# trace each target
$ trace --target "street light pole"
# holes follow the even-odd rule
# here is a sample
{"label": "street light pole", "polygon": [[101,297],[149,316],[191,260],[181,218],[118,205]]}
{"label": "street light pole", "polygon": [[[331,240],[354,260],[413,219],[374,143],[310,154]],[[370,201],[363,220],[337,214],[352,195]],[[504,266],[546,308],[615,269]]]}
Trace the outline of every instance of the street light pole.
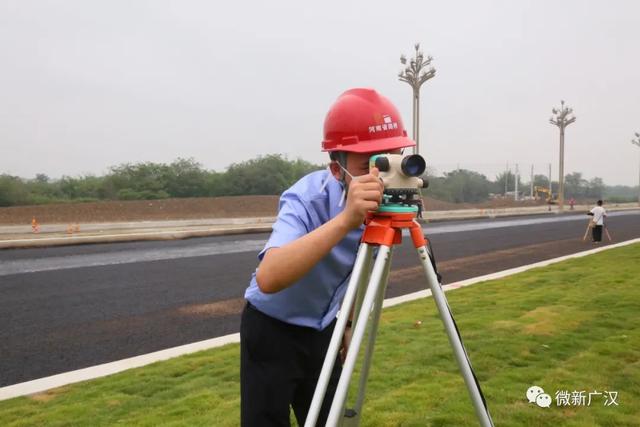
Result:
{"label": "street light pole", "polygon": [[401,54],[400,61],[406,68],[398,74],[399,80],[407,83],[412,87],[413,93],[412,99],[413,119],[413,138],[416,143],[414,153],[419,155],[419,106],[420,108],[419,98],[420,88],[423,83],[435,76],[435,68],[431,67],[427,70],[433,59],[431,56],[424,57],[424,55],[420,49],[420,43],[414,45],[415,51],[415,56],[409,62],[407,66],[407,58]]}
{"label": "street light pole", "polygon": [[518,188],[519,172],[519,168],[517,163],[516,162],[515,169],[515,183],[514,200],[517,201],[519,200],[518,193]]}
{"label": "street light pole", "polygon": [[564,138],[565,128],[576,120],[575,116],[567,117],[574,112],[571,108],[565,107],[563,99],[562,102],[561,100],[561,109],[552,108],[552,113],[556,116],[549,119],[550,123],[557,126],[560,131],[560,145],[559,168],[559,180],[558,201],[559,209],[562,213],[564,205]]}
{"label": "street light pole", "polygon": [[[640,149],[640,133],[635,132],[636,139],[632,139],[631,143],[632,142],[635,146],[636,144]],[[640,206],[640,169],[639,172],[639,188],[638,203]]]}

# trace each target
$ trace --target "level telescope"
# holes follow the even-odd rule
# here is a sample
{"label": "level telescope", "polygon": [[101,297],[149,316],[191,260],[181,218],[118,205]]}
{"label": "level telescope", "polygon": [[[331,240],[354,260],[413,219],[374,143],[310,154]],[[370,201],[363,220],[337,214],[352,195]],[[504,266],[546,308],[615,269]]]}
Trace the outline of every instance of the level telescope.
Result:
{"label": "level telescope", "polygon": [[371,157],[369,164],[370,168],[375,167],[379,170],[379,176],[384,186],[383,200],[379,209],[380,212],[421,212],[422,208],[422,203],[420,195],[420,188],[428,188],[428,181],[424,173],[426,169],[426,162],[424,158],[417,154],[408,155],[404,156],[400,154],[378,154]]}

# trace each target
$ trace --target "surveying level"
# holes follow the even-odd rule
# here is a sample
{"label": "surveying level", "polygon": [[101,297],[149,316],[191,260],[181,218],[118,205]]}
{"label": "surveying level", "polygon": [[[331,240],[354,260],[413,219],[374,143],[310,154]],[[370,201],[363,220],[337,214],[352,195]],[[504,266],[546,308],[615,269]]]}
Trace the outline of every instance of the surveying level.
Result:
{"label": "surveying level", "polygon": [[[365,221],[365,227],[352,272],[304,426],[315,427],[338,353],[347,321],[353,308],[353,333],[327,420],[326,426],[359,426],[375,340],[389,275],[393,246],[402,243],[402,230],[408,230],[424,270],[426,278],[472,401],[480,426],[492,427],[493,423],[484,398],[437,275],[435,260],[416,217],[422,205],[415,200],[420,187],[425,187],[426,180],[417,177],[426,169],[424,159],[418,155],[407,156],[384,154],[371,157],[370,165],[378,168],[385,188],[383,202],[377,211],[369,213]],[[370,329],[361,369],[357,396],[354,407],[345,410],[348,390],[358,354],[369,322]],[[377,254],[373,263],[373,249],[377,247]]]}
{"label": "surveying level", "polygon": [[426,168],[426,163],[423,157],[417,154],[405,156],[397,154],[382,154],[372,156],[369,164],[370,168],[375,167],[380,171],[379,176],[384,186],[383,200],[377,212],[398,213],[416,212],[417,216],[421,216],[422,208],[422,200],[420,196],[419,188],[425,188],[429,185],[426,177],[421,177]]}

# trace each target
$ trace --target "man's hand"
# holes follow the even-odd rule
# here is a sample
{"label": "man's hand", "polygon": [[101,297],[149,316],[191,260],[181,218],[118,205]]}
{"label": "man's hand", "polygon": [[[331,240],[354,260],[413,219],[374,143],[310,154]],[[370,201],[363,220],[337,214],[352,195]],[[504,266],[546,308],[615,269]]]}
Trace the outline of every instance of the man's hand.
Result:
{"label": "man's hand", "polygon": [[379,172],[377,168],[372,168],[369,174],[358,177],[350,181],[345,210],[341,213],[349,229],[354,229],[362,225],[368,212],[377,210],[381,202],[384,189],[382,182],[378,177]]}

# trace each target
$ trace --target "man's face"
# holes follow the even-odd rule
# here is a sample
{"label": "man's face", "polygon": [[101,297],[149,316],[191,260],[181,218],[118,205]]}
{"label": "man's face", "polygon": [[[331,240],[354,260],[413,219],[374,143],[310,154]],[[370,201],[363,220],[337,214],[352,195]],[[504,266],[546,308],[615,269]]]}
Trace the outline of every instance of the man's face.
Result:
{"label": "man's face", "polygon": [[[369,160],[371,156],[378,154],[401,154],[403,149],[397,149],[395,150],[388,150],[379,152],[365,153],[347,153],[346,160],[346,165],[342,166],[354,177],[369,174]],[[332,167],[332,172],[335,177],[339,179],[341,172],[340,168],[336,165]],[[350,175],[345,173],[345,181],[348,187],[352,179]]]}

